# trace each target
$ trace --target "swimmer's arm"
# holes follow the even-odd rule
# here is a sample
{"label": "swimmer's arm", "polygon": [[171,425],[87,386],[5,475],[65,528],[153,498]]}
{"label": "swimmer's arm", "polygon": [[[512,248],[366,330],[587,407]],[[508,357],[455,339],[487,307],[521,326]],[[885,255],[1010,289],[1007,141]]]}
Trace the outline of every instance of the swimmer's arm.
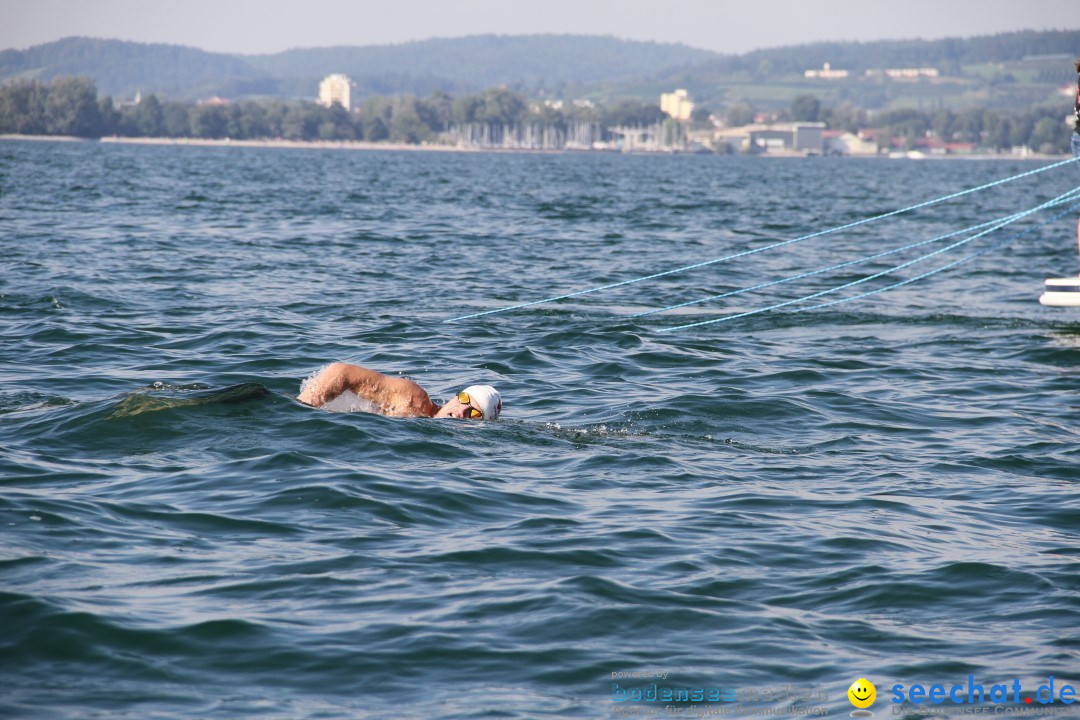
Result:
{"label": "swimmer's arm", "polygon": [[438,408],[420,386],[412,380],[390,377],[376,371],[351,364],[338,362],[328,366],[307,386],[298,398],[301,402],[318,407],[330,401],[348,389],[377,406],[384,414],[404,417],[417,416],[425,417],[434,415]]}

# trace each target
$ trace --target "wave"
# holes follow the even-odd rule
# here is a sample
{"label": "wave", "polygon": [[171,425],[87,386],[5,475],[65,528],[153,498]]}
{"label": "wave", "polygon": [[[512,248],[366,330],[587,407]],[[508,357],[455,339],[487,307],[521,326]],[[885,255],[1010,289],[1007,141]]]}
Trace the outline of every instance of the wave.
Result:
{"label": "wave", "polygon": [[219,389],[215,389],[200,385],[176,386],[168,386],[162,383],[158,383],[149,389],[130,393],[116,405],[108,419],[132,417],[148,412],[157,412],[179,408],[196,407],[219,404],[231,404],[249,402],[263,398],[270,394],[270,390],[264,385],[257,383],[242,383]]}

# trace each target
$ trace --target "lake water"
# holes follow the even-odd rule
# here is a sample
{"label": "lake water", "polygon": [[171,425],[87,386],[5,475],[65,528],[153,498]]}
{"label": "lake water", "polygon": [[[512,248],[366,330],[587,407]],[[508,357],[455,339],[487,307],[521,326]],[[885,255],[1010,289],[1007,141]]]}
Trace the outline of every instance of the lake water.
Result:
{"label": "lake water", "polygon": [[[848,685],[863,676],[877,685],[876,716],[892,717],[892,685],[1021,682],[1025,700],[1049,679],[1080,688],[1080,311],[1039,306],[1043,279],[1077,272],[1074,213],[960,266],[883,294],[807,313],[784,310],[672,333],[660,329],[780,302],[881,272],[943,243],[670,313],[632,319],[627,315],[806,272],[964,228],[1047,201],[1080,183],[1069,166],[933,207],[744,258],[564,301],[450,324],[443,320],[686,265],[847,223],[1039,167],[1023,161],[770,160],[740,157],[409,153],[0,142],[0,716],[16,718],[595,718],[661,711],[666,703],[622,701],[617,692],[649,687],[813,688],[818,702],[751,704],[789,716],[812,706],[846,717]],[[440,421],[322,412],[293,401],[303,378],[335,359],[411,376],[442,401],[469,383],[493,383],[504,395],[499,422]],[[839,294],[847,297],[915,275],[1003,237],[1000,233]],[[669,673],[659,680],[612,674]]]}

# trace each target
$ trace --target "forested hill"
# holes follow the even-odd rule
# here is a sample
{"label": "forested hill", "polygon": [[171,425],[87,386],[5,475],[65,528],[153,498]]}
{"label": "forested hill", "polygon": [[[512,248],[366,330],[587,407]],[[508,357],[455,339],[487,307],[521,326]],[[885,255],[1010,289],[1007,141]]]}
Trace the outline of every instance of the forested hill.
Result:
{"label": "forested hill", "polygon": [[[927,109],[979,107],[1016,111],[1035,105],[1058,102],[1060,89],[1076,81],[1072,60],[1080,56],[1080,30],[1020,31],[992,35],[932,40],[886,40],[870,42],[823,42],[767,49],[709,59],[687,71],[666,72],[631,87],[620,88],[623,95],[635,96],[675,86],[687,88],[696,101],[711,108],[743,104],[762,109],[779,110],[795,96],[808,93],[829,104],[847,103],[871,110],[905,107]],[[921,67],[935,68],[941,76],[929,82],[882,82],[880,74],[867,76],[867,71]],[[826,63],[850,74],[844,81],[804,79],[804,71],[822,67]]]}
{"label": "forested hill", "polygon": [[[440,90],[460,95],[503,84],[531,96],[574,97],[577,93],[603,98],[635,96],[654,100],[659,88],[688,87],[706,100],[723,96],[723,85],[733,82],[765,84],[802,75],[803,70],[827,63],[854,71],[886,67],[933,66],[952,76],[975,64],[1017,62],[1034,55],[1080,55],[1080,30],[1018,31],[970,38],[860,42],[828,42],[760,50],[738,55],[723,55],[682,45],[634,41],[598,36],[558,35],[505,36],[487,35],[418,41],[394,45],[301,49],[266,55],[228,55],[179,46],[71,37],[24,50],[0,51],[0,82],[19,78],[46,80],[69,75],[90,75],[101,94],[130,98],[136,91],[184,101],[215,95],[231,98],[258,96],[285,98],[314,97],[319,79],[331,72],[345,72],[356,82],[357,95],[429,94]],[[1068,79],[1068,63],[1062,63],[1062,83]]]}
{"label": "forested hill", "polygon": [[217,94],[219,89],[239,84],[266,85],[267,77],[242,58],[182,46],[72,37],[22,50],[5,50],[0,53],[0,82],[16,79],[34,79],[46,81],[65,76],[89,76],[94,79],[100,93],[121,97],[132,97],[137,91],[184,99],[191,99]]}
{"label": "forested hill", "polygon": [[1057,55],[1080,55],[1080,30],[1060,30],[1038,31],[1026,30],[995,35],[931,40],[885,40],[870,42],[822,42],[752,51],[739,56],[724,56],[703,64],[701,70],[748,71],[771,76],[802,74],[805,69],[821,67],[825,63],[857,72],[888,67],[937,67],[952,75],[964,65],[1013,62],[1034,56]]}
{"label": "forested hill", "polygon": [[559,35],[508,36],[484,35],[450,39],[434,39],[393,45],[300,49],[269,55],[248,56],[219,54],[178,46],[83,38],[69,38],[23,50],[0,51],[0,82],[16,78],[47,80],[66,75],[89,75],[103,94],[129,98],[137,91],[178,99],[192,99],[213,95],[240,96],[312,97],[320,79],[331,72],[343,72],[356,81],[358,94],[429,94],[434,91],[469,92],[501,84],[522,89],[617,82],[700,63],[717,54],[683,45],[622,40],[610,37]]}
{"label": "forested hill", "polygon": [[[683,45],[624,40],[611,37],[566,35],[528,35],[524,36],[479,35],[459,38],[438,38],[395,45],[302,49],[269,55],[244,57],[251,65],[276,78],[303,77],[321,77],[332,71],[343,72],[359,83],[366,84],[381,78],[426,82],[443,81],[444,86],[424,89],[474,91],[499,85],[556,88],[560,85],[592,85],[620,82],[698,64],[719,55]],[[380,92],[391,92],[395,89],[384,79]]]}

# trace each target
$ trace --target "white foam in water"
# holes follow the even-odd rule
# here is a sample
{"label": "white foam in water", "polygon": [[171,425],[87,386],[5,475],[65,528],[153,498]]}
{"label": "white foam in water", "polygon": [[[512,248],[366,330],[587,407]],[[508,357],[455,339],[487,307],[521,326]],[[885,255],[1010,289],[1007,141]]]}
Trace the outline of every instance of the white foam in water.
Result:
{"label": "white foam in water", "polygon": [[349,390],[347,390],[342,393],[328,402],[323,404],[321,409],[333,412],[363,412],[379,414],[380,410],[374,403],[357,395]]}
{"label": "white foam in water", "polygon": [[312,385],[319,374],[329,366],[329,364],[327,364],[314,371],[306,378],[301,383],[299,393],[302,396],[311,384]]}

